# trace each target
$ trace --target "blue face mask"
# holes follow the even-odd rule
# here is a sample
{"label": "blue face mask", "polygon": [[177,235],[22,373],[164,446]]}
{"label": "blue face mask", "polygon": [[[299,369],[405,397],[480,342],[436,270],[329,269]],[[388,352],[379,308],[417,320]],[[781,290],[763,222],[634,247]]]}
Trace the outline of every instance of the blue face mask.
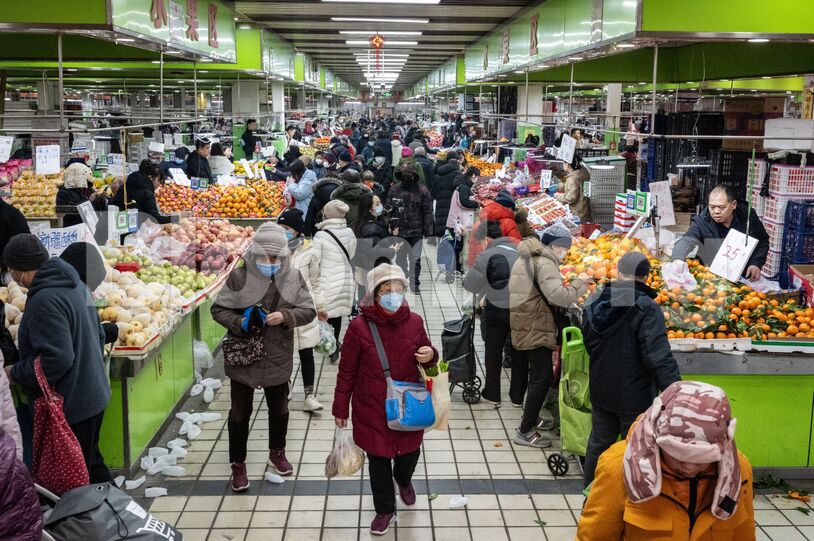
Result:
{"label": "blue face mask", "polygon": [[381,205],[377,205],[379,206],[374,207],[374,215],[377,216],[377,217],[382,215],[383,211],[383,206]]}
{"label": "blue face mask", "polygon": [[373,147],[375,143],[374,141],[369,141],[368,144],[368,146]]}
{"label": "blue face mask", "polygon": [[289,241],[293,239],[294,237],[294,233],[290,231],[286,231],[285,233],[287,238]]}
{"label": "blue face mask", "polygon": [[176,164],[180,165],[184,163],[186,161],[183,159],[179,158],[175,158],[174,161]]}
{"label": "blue face mask", "polygon": [[390,313],[395,313],[402,306],[404,299],[404,294],[402,293],[393,292],[385,294],[380,297],[379,302],[380,306],[386,311]]}
{"label": "blue face mask", "polygon": [[281,266],[279,263],[273,264],[265,264],[257,263],[257,267],[260,273],[266,277],[270,277],[276,274],[280,270]]}

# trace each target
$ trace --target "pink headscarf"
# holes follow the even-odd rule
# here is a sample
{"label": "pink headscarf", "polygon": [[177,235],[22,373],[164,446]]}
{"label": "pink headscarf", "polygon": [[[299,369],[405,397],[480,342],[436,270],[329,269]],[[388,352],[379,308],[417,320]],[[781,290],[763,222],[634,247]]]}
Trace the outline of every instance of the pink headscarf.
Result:
{"label": "pink headscarf", "polygon": [[683,462],[697,464],[718,463],[718,477],[711,510],[713,516],[721,520],[727,520],[736,512],[740,492],[741,482],[740,466],[734,436],[736,421],[731,416],[731,408],[725,392],[720,388],[700,382],[680,381],[669,386],[640,418],[629,437],[624,459],[624,480],[629,499],[635,503],[647,502],[661,494],[662,477],[661,451]]}

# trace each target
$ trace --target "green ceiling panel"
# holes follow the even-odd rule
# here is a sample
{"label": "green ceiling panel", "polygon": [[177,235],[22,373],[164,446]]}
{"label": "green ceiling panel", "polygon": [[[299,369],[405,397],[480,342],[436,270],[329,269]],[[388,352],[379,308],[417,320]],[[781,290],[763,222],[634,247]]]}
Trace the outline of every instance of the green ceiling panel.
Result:
{"label": "green ceiling panel", "polygon": [[634,32],[636,28],[636,2],[629,0],[604,0],[603,4],[602,27],[602,40],[608,40]]}
{"label": "green ceiling panel", "polygon": [[566,11],[564,31],[565,51],[571,51],[585,47],[590,43],[592,22],[592,14],[593,0],[568,0],[566,3]]}
{"label": "green ceiling panel", "polygon": [[814,30],[814,2],[809,0],[700,0],[643,0],[642,19],[642,30],[646,32],[717,32],[726,33],[741,32],[779,34],[811,34]]}
{"label": "green ceiling panel", "polygon": [[95,26],[106,26],[108,22],[106,0],[82,0],[81,5],[68,1],[40,0],[7,0],[2,3],[2,10],[0,10],[0,23],[20,23],[30,26],[38,24],[68,26],[90,25]]}

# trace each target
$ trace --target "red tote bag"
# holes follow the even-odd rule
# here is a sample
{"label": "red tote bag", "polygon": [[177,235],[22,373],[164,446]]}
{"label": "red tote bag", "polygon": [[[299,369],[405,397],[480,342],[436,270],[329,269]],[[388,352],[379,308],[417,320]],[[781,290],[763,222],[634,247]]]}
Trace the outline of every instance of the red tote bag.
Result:
{"label": "red tote bag", "polygon": [[34,432],[33,439],[33,475],[35,482],[54,493],[60,495],[76,487],[90,484],[89,475],[81,447],[66,419],[63,410],[63,397],[51,390],[42,369],[39,356],[34,363],[35,374],[42,394],[35,402]]}

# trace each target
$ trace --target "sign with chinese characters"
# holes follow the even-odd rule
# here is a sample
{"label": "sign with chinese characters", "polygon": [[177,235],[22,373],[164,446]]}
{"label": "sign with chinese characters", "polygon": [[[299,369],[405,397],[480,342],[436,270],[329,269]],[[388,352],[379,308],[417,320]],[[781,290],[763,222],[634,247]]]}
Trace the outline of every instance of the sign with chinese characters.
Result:
{"label": "sign with chinese characters", "polygon": [[560,146],[557,151],[557,159],[562,161],[568,164],[572,164],[576,148],[576,140],[568,134],[563,134]]}
{"label": "sign with chinese characters", "polygon": [[149,144],[149,152],[163,153],[165,149],[165,146],[163,142],[151,141]]}
{"label": "sign with chinese characters", "polygon": [[656,203],[658,210],[660,225],[665,226],[670,226],[676,224],[671,190],[669,181],[661,181],[659,182],[650,182],[649,187],[650,192],[656,199]]}
{"label": "sign with chinese characters", "polygon": [[183,134],[181,133],[174,133],[172,136],[174,146],[178,147],[183,146]]}
{"label": "sign with chinese characters", "polygon": [[77,206],[77,209],[83,221],[88,227],[91,231],[95,233],[96,229],[99,219],[90,201],[86,201]]}
{"label": "sign with chinese characters", "polygon": [[541,189],[544,190],[548,189],[551,185],[552,177],[552,170],[548,169],[542,169],[541,172],[541,177],[540,181],[541,185]]}
{"label": "sign with chinese characters", "polygon": [[124,154],[107,154],[107,161],[108,167],[107,171],[109,175],[116,176],[126,176],[125,159]]}
{"label": "sign with chinese characters", "polygon": [[91,244],[96,245],[94,238],[87,226],[84,223],[64,228],[58,228],[42,227],[36,234],[51,256],[59,256],[67,247],[76,242],[87,242]]}
{"label": "sign with chinese characters", "polygon": [[530,56],[536,56],[538,53],[538,36],[537,36],[539,21],[539,14],[536,14],[531,17],[530,26],[530,47],[529,52]]}
{"label": "sign with chinese characters", "polygon": [[173,183],[179,185],[189,187],[190,185],[190,180],[182,169],[178,168],[170,168],[169,172],[172,177]]}
{"label": "sign with chinese characters", "polygon": [[2,136],[0,139],[0,163],[4,163],[8,161],[10,157],[12,148],[14,141],[14,136]]}
{"label": "sign with chinese characters", "polygon": [[753,237],[747,237],[745,234],[731,228],[723,242],[710,267],[711,272],[732,282],[738,282],[749,260],[757,246],[758,240]]}
{"label": "sign with chinese characters", "polygon": [[58,174],[60,171],[60,145],[46,145],[44,146],[37,146],[35,150],[35,170],[37,174],[49,175],[50,174]]}
{"label": "sign with chinese characters", "polygon": [[198,19],[198,0],[186,0],[186,23],[187,27],[186,32],[186,37],[191,41],[199,42],[199,37],[198,28],[199,24]]}

